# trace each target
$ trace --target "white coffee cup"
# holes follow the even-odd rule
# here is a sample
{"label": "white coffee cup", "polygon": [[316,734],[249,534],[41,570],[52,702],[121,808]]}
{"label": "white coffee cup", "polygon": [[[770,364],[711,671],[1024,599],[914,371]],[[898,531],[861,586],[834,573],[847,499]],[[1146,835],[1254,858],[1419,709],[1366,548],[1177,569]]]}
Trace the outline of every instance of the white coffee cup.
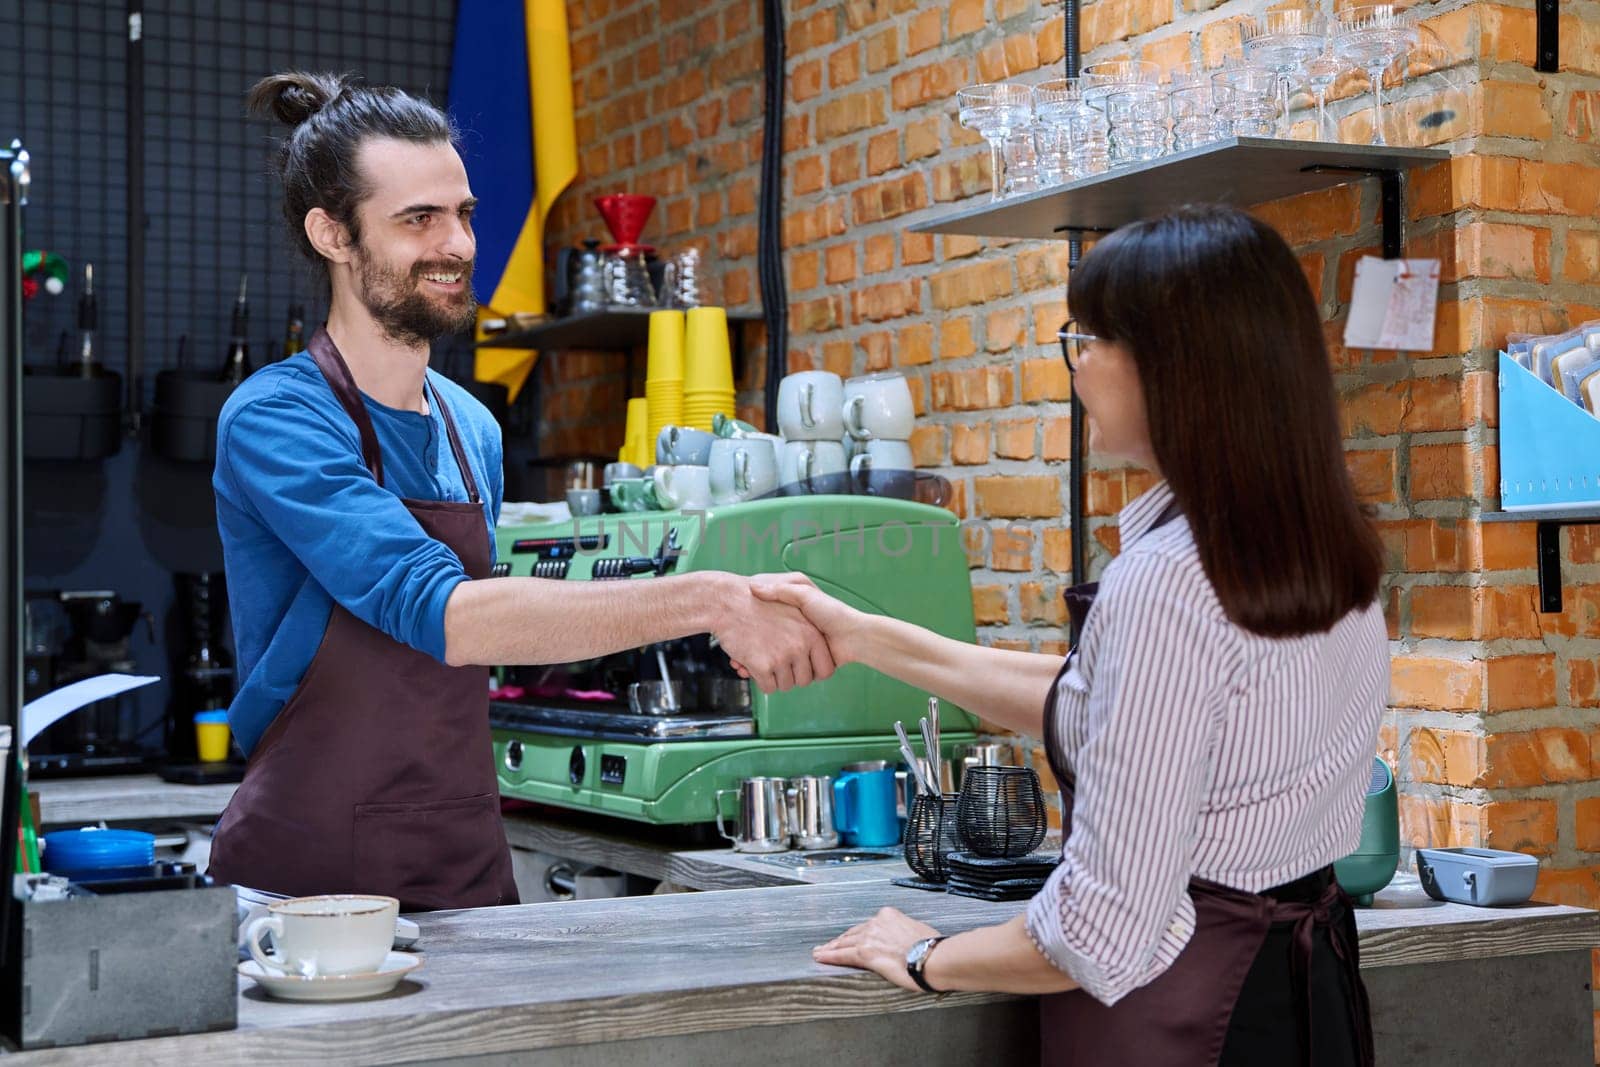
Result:
{"label": "white coffee cup", "polygon": [[849,468],[853,474],[859,474],[864,470],[911,470],[915,467],[912,451],[908,441],[898,440],[874,439],[859,445],[857,453],[850,462]]}
{"label": "white coffee cup", "polygon": [[[311,977],[374,973],[381,967],[393,943],[399,903],[394,897],[367,895],[324,895],[288,899],[270,904],[267,915],[256,918],[247,929],[245,939],[252,957],[263,967],[272,972]],[[261,946],[261,934],[272,932],[274,949],[269,955]]]}
{"label": "white coffee cup", "polygon": [[779,426],[784,438],[791,441],[837,440],[843,432],[842,407],[844,400],[844,387],[840,376],[828,371],[805,371],[788,375],[780,381],[777,404]]}
{"label": "white coffee cup", "polygon": [[656,466],[653,471],[653,484],[656,498],[664,507],[678,509],[703,510],[711,504],[710,471],[707,466],[693,465]]}
{"label": "white coffee cup", "polygon": [[780,463],[780,484],[787,486],[845,472],[848,468],[844,445],[832,440],[789,440],[783,445]]}
{"label": "white coffee cup", "polygon": [[713,504],[727,504],[763,496],[778,486],[778,455],[771,434],[736,438],[719,439],[711,446],[709,468],[711,500]]}
{"label": "white coffee cup", "polygon": [[845,429],[859,440],[889,439],[907,441],[914,427],[914,408],[909,387],[903,375],[898,372],[886,372],[848,379],[844,384],[843,419]]}

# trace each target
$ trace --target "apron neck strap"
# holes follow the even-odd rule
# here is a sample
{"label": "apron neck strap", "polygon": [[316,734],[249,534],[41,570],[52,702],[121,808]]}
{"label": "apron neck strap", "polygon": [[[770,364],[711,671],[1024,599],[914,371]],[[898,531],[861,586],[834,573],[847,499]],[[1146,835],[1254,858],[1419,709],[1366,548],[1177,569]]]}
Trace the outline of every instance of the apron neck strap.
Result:
{"label": "apron neck strap", "polygon": [[480,503],[479,490],[450,409],[438,392],[433,383],[429,382],[427,388],[433,404],[437,407],[444,423],[447,438],[465,486],[469,501],[474,504]]}
{"label": "apron neck strap", "polygon": [[[306,347],[339,401],[358,429],[364,463],[380,486],[384,483],[381,450],[366,406],[344,359],[324,327],[318,327]],[[431,383],[427,381],[426,386],[431,402],[437,406],[444,423],[449,444],[467,491],[469,502],[476,504],[480,502],[479,491],[450,410]]]}

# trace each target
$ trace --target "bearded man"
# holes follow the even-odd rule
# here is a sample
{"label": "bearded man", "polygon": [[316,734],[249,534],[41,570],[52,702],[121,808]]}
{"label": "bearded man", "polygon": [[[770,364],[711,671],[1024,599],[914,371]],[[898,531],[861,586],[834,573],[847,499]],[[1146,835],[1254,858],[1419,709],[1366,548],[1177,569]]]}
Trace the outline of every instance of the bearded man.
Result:
{"label": "bearded man", "polygon": [[332,75],[291,72],[263,78],[249,93],[251,110],[289,125],[278,163],[291,239],[328,284],[329,315],[304,352],[256,372],[233,393],[220,418],[214,482],[237,650],[239,686],[228,715],[249,767],[214,836],[210,872],[221,881],[274,894],[373,893],[397,897],[406,911],[516,903],[492,762],[487,703],[487,665],[567,662],[707,632],[769,692],[827,677],[834,668],[824,640],[795,608],[755,598],[747,578],[725,573],[694,573],[639,582],[584,583],[490,576],[503,480],[499,427],[466,391],[428,369],[431,341],[473,324],[474,201],[449,119],[426,100]]}

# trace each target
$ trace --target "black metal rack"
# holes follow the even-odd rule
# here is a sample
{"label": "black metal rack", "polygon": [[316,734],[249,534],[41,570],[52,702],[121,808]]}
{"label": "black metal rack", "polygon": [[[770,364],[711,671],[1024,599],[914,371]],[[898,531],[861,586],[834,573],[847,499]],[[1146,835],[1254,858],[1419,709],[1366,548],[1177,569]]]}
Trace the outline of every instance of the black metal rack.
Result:
{"label": "black metal rack", "polygon": [[1560,613],[1563,609],[1559,531],[1562,526],[1587,525],[1600,525],[1600,505],[1557,508],[1545,508],[1481,513],[1480,520],[1486,523],[1511,522],[1532,522],[1536,524],[1537,564],[1541,613]]}
{"label": "black metal rack", "polygon": [[[552,318],[526,329],[512,331],[484,339],[476,344],[478,348],[533,349],[549,351],[568,349],[625,351],[645,345],[648,339],[648,318],[655,308],[617,309]],[[764,321],[761,313],[731,310],[726,314],[730,325]],[[742,331],[731,330],[736,367],[743,358]]]}
{"label": "black metal rack", "polygon": [[[626,375],[631,385],[634,375],[633,352],[648,343],[648,318],[655,308],[616,309],[552,318],[525,329],[511,331],[481,340],[474,347],[482,349],[528,349],[549,353],[567,349],[595,351],[616,351],[626,353]],[[735,381],[743,377],[746,354],[743,325],[765,321],[760,311],[728,310],[727,316]],[[536,372],[528,386],[533,390],[530,434],[537,452],[542,400],[539,390],[539,378]]]}

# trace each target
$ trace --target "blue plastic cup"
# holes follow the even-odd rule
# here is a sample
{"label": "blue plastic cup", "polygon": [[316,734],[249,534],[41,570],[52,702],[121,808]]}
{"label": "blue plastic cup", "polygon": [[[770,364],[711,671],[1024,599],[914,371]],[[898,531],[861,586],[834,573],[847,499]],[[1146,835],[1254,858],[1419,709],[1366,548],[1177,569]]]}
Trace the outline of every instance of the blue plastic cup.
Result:
{"label": "blue plastic cup", "polygon": [[897,814],[895,773],[893,768],[886,766],[880,769],[866,770],[843,770],[834,784],[835,821],[845,844],[858,847],[882,847],[896,844],[900,838],[900,822]]}

